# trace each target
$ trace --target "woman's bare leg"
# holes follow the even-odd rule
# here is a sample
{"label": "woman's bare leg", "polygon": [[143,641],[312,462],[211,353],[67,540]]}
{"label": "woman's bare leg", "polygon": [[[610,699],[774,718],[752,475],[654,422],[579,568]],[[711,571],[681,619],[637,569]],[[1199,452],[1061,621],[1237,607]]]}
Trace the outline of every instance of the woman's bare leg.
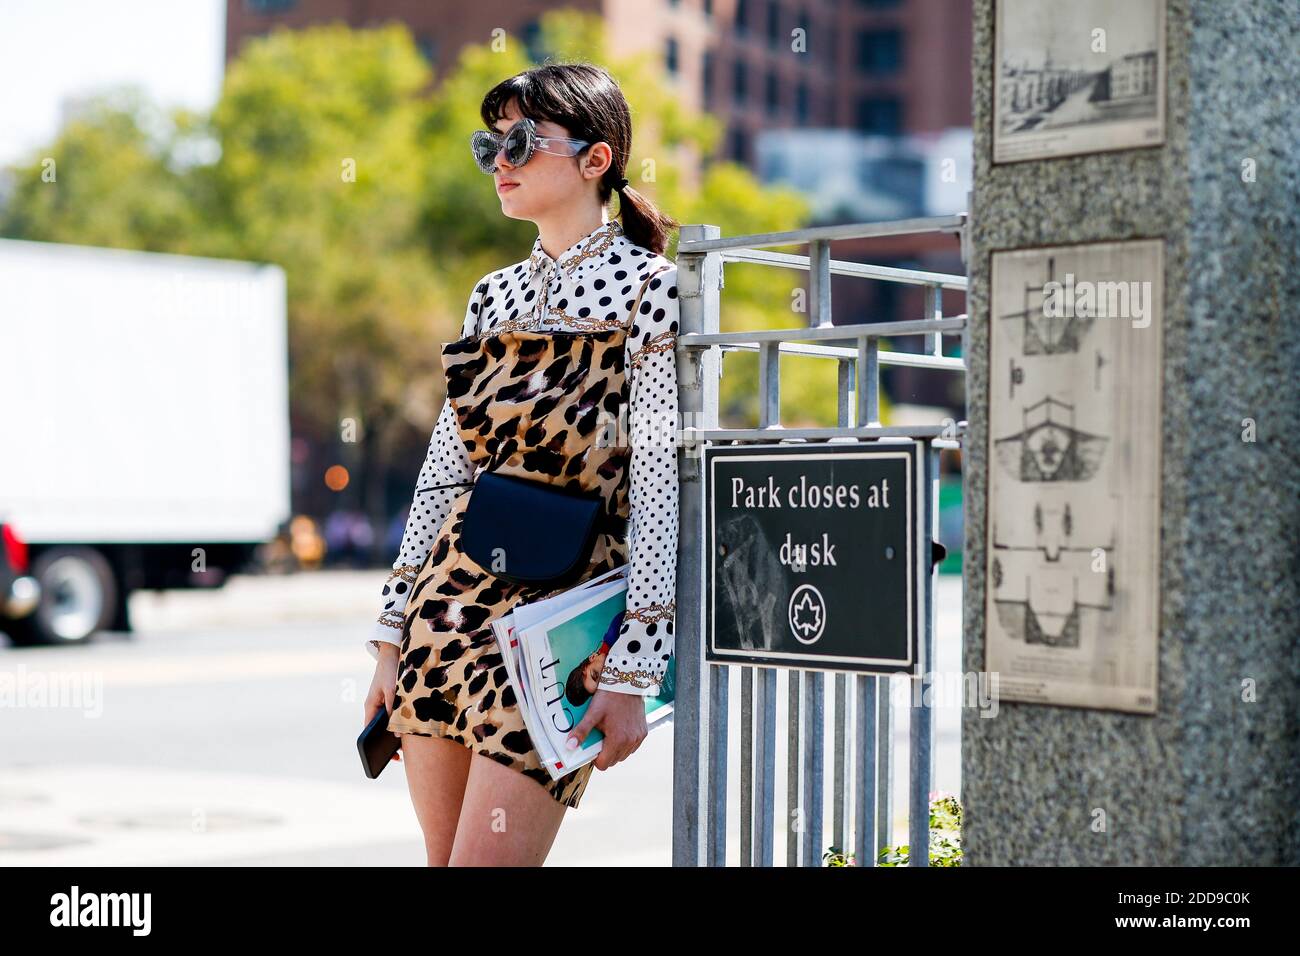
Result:
{"label": "woman's bare leg", "polygon": [[536,781],[483,755],[475,754],[471,766],[462,804],[449,866],[540,866],[544,862],[562,822],[567,807],[556,800]]}
{"label": "woman's bare leg", "polygon": [[471,751],[457,741],[441,737],[405,733],[401,735],[402,748],[401,757],[416,815],[423,832],[428,866],[447,866],[453,847],[470,765]]}

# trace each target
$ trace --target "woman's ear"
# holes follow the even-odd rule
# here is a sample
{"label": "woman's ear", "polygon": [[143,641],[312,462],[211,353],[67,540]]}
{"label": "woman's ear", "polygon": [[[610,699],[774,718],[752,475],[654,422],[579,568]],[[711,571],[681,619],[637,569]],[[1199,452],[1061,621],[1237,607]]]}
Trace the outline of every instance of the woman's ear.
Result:
{"label": "woman's ear", "polygon": [[584,171],[592,174],[591,178],[600,178],[612,166],[612,149],[606,141],[599,141],[588,148],[587,159]]}

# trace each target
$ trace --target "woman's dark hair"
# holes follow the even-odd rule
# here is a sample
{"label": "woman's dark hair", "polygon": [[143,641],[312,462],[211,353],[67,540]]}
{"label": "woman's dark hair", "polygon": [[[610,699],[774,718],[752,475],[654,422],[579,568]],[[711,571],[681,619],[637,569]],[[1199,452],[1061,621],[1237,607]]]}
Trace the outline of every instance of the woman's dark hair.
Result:
{"label": "woman's dark hair", "polygon": [[[519,113],[536,121],[549,121],[562,126],[574,137],[592,142],[606,141],[612,150],[612,162],[599,183],[599,199],[606,204],[625,173],[630,154],[632,132],[629,106],[618,84],[604,68],[588,63],[567,64],[546,64],[524,71],[497,84],[485,95],[480,108],[481,117],[489,129],[494,129],[511,100],[516,100]],[[633,243],[662,255],[666,249],[670,231],[681,224],[662,212],[651,200],[634,189],[630,183],[620,191],[619,215],[625,236]]]}

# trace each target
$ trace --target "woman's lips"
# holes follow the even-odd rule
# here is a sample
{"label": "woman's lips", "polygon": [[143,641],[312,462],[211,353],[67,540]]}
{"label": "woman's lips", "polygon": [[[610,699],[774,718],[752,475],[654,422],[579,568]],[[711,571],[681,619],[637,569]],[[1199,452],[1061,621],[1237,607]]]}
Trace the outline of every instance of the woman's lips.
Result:
{"label": "woman's lips", "polygon": [[519,183],[509,182],[503,182],[498,185],[498,192],[503,193],[517,187]]}

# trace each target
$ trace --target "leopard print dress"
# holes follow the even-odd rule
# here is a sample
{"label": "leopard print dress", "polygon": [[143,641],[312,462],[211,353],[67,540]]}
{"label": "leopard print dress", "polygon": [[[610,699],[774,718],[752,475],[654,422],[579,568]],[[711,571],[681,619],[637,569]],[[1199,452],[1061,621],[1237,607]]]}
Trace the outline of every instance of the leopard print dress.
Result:
{"label": "leopard print dress", "polygon": [[[630,446],[623,443],[629,396],[625,366],[625,340],[635,305],[626,323],[592,331],[543,331],[507,328],[461,339],[443,346],[442,358],[459,433],[475,471],[489,470],[603,495],[609,514],[628,517]],[[386,727],[393,732],[450,738],[539,782],[561,805],[577,808],[595,764],[590,762],[553,781],[530,738],[490,623],[520,603],[532,602],[570,587],[547,589],[504,582],[469,559],[459,547],[462,519],[472,486],[458,495],[413,583],[404,613],[394,705]],[[629,561],[626,540],[601,533],[579,583]]]}

